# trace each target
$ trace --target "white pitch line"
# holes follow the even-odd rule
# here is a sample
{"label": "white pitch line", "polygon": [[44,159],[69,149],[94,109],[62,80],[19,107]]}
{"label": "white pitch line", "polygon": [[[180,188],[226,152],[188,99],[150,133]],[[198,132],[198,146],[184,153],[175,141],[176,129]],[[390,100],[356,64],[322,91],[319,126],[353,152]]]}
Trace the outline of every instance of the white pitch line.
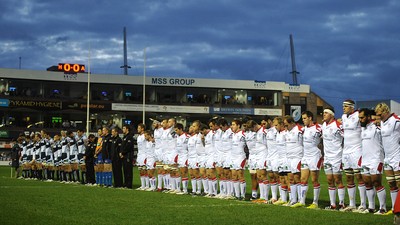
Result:
{"label": "white pitch line", "polygon": [[181,208],[199,208],[216,207],[227,207],[242,206],[247,205],[247,207],[250,204],[245,203],[238,203],[236,204],[214,204],[198,205],[186,205],[188,204],[182,205],[171,205],[168,207]]}

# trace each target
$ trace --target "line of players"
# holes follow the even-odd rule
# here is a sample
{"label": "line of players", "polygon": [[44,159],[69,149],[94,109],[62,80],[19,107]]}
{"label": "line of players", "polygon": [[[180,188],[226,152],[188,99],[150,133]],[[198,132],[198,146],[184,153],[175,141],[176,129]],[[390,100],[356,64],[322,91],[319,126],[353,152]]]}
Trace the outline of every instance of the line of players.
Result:
{"label": "line of players", "polygon": [[[319,208],[318,204],[320,185],[318,180],[320,168],[323,164],[328,183],[330,204],[324,209],[388,215],[393,212],[386,210],[386,193],[382,181],[382,174],[385,169],[393,207],[397,194],[400,177],[399,171],[400,155],[400,120],[395,114],[391,114],[388,106],[383,103],[377,105],[375,111],[364,109],[358,111],[354,109],[354,100],[343,101],[343,117],[336,121],[334,109],[326,108],[323,114],[324,123],[321,125],[314,123],[312,113],[308,111],[302,113],[303,127],[299,126],[291,116],[279,117],[259,123],[252,120],[246,121],[232,120],[230,127],[225,119],[210,119],[208,126],[194,120],[186,134],[181,123],[176,124],[174,119],[153,122],[154,132],[146,131],[144,127],[139,131],[138,144],[138,163],[141,179],[139,190],[153,191],[167,189],[165,192],[187,195],[189,178],[191,183],[193,195],[205,195],[209,197],[244,200],[246,188],[244,170],[247,165],[252,177],[252,198],[256,202],[262,202],[293,207],[304,207],[308,190],[308,181],[310,176],[313,184],[313,202],[307,208]],[[342,180],[343,171],[346,177],[349,204],[345,207],[345,187]],[[361,204],[356,208],[356,192],[355,177],[357,178]],[[375,211],[375,196],[379,199],[379,209]],[[246,161],[246,147],[249,155]],[[337,205],[336,194],[340,198]],[[258,190],[260,195],[258,200]]]}
{"label": "line of players", "polygon": [[[318,181],[319,171],[323,164],[328,181],[330,204],[326,209],[335,209],[371,213],[375,211],[375,195],[379,200],[379,208],[376,214],[390,214],[392,210],[386,211],[386,193],[381,181],[384,168],[390,188],[390,195],[393,209],[400,181],[400,143],[400,120],[395,114],[391,114],[388,106],[383,103],[377,105],[374,113],[365,109],[358,111],[354,109],[354,101],[346,100],[343,104],[344,113],[340,122],[336,120],[334,110],[328,108],[324,110],[324,124],[320,125],[314,123],[312,113],[307,111],[302,114],[304,127],[298,126],[290,116],[276,118],[260,123],[250,120],[245,123],[239,120],[232,120],[230,127],[225,119],[211,119],[207,126],[198,121],[193,122],[186,134],[182,124],[175,124],[175,119],[153,121],[153,132],[146,131],[144,123],[138,126],[138,151],[137,164],[140,171],[141,190],[162,190],[167,187],[169,193],[188,194],[188,182],[191,182],[192,194],[200,195],[204,189],[205,196],[232,199],[244,199],[246,187],[244,176],[244,169],[247,164],[252,177],[252,197],[255,201],[298,207],[304,207],[308,188],[308,180],[310,176],[313,184],[313,203],[307,208],[318,208],[320,185]],[[72,132],[63,132],[51,139],[44,130],[32,138],[26,137],[22,144],[23,177],[50,180],[56,179],[66,182],[79,182],[96,183],[105,186],[112,186],[112,173],[114,173],[114,187],[132,187],[132,163],[133,139],[128,127],[123,127],[124,139],[118,140],[118,130],[113,129],[109,135],[107,127],[100,131],[97,140],[92,134],[87,141],[83,130],[78,130],[76,135]],[[342,181],[342,170],[346,177],[347,189],[350,201],[348,207],[344,205],[345,187]],[[353,177],[357,178],[360,197],[360,206],[356,209],[356,186]],[[323,152],[319,148],[323,139]],[[335,202],[337,193],[339,198],[339,203]],[[257,194],[257,185],[260,193],[259,200]],[[85,172],[89,174],[84,182]],[[96,180],[94,176],[93,167],[96,171]],[[246,148],[249,154],[246,161]],[[83,173],[80,178],[79,168]],[[122,180],[122,170],[125,176]]]}
{"label": "line of players", "polygon": [[50,181],[57,180],[64,183],[80,183],[90,185],[96,185],[105,187],[128,188],[132,188],[133,155],[134,145],[134,139],[129,126],[122,126],[123,137],[119,137],[119,130],[116,128],[110,129],[106,127],[98,130],[98,138],[91,133],[87,138],[83,129],[78,129],[76,133],[69,131],[62,131],[51,138],[45,130],[30,136],[21,136],[18,140],[21,150],[22,178]]}
{"label": "line of players", "polygon": [[[20,160],[22,164],[22,178],[31,179],[36,179],[48,181],[59,180],[65,182],[85,182],[85,170],[84,157],[87,145],[87,140],[83,130],[78,130],[76,135],[71,131],[62,131],[51,138],[45,130],[41,130],[41,133],[36,133],[31,136],[21,136],[19,139],[22,151]],[[81,169],[82,171],[82,178],[79,170]]]}

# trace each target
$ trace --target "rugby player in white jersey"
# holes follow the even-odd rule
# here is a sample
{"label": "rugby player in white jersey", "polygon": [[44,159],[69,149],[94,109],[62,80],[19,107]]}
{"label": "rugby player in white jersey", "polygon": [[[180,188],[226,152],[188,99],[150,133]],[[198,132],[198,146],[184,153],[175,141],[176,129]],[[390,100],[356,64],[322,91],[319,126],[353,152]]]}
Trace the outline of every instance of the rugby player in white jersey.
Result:
{"label": "rugby player in white jersey", "polygon": [[199,173],[204,192],[202,192],[202,195],[208,195],[208,180],[206,170],[206,165],[207,155],[205,143],[205,137],[208,133],[209,129],[207,125],[197,120],[198,123],[200,123],[200,135],[201,141],[203,145],[199,148],[197,148],[198,160],[199,169]]}
{"label": "rugby player in white jersey", "polygon": [[209,129],[204,139],[206,154],[205,166],[206,168],[206,173],[208,181],[208,193],[205,197],[213,197],[217,195],[217,178],[215,169],[215,165],[216,151],[214,137],[215,132],[219,129],[216,119],[211,119],[209,122]]}
{"label": "rugby player in white jersey", "polygon": [[[184,129],[183,124],[179,123],[178,122],[175,126],[175,131],[178,137],[177,138],[177,142],[176,147],[178,154],[178,164],[180,175],[180,177],[177,184],[177,194],[188,194],[188,142],[189,136],[188,134],[184,132]],[[180,182],[182,185],[182,191],[180,191]]]}
{"label": "rugby player in white jersey", "polygon": [[[342,155],[343,151],[342,147],[343,137],[343,130],[341,124],[335,119],[334,115],[334,110],[331,108],[326,108],[323,113],[323,117],[322,134],[324,149],[324,170],[326,175],[329,188],[329,193],[330,205],[324,208],[330,210],[343,209],[344,207],[345,189],[342,180]],[[339,201],[338,207],[336,204],[336,186],[338,191]]]}
{"label": "rugby player in white jersey", "polygon": [[313,113],[309,111],[302,112],[302,118],[304,126],[303,131],[303,137],[304,155],[301,161],[301,189],[299,198],[299,202],[291,207],[304,207],[306,199],[308,188],[308,182],[310,175],[314,187],[313,192],[313,203],[308,207],[313,209],[318,208],[318,201],[320,193],[320,184],[318,180],[319,174],[320,169],[323,161],[321,151],[318,147],[321,140],[322,130],[321,126],[313,121]]}
{"label": "rugby player in white jersey", "polygon": [[163,132],[163,128],[160,122],[156,120],[153,119],[152,127],[153,129],[153,136],[155,143],[155,151],[156,161],[157,179],[158,177],[157,189],[158,191],[162,191],[162,187],[163,181],[164,171],[162,163],[162,155],[163,157],[162,148],[161,137]]}
{"label": "rugby player in white jersey", "polygon": [[169,168],[166,162],[166,155],[168,147],[168,136],[171,131],[169,128],[168,121],[168,119],[163,119],[161,122],[162,129],[162,133],[160,138],[161,150],[161,156],[160,156],[162,167],[163,165],[162,174],[163,174],[162,178],[164,189],[167,189],[163,191],[165,192],[167,192],[171,189],[170,182],[170,172],[168,168]]}
{"label": "rugby player in white jersey", "polygon": [[[343,102],[343,109],[342,122],[344,143],[343,144],[343,154],[342,158],[343,168],[346,176],[347,184],[347,188],[349,199],[349,205],[341,211],[364,211],[366,208],[366,191],[365,184],[362,179],[361,170],[361,154],[362,150],[361,143],[361,128],[360,123],[358,117],[358,112],[354,108],[355,104],[353,100],[348,99]],[[360,205],[358,209],[356,207],[356,189],[355,184],[354,177],[356,177],[358,181],[358,187],[360,194]]]}
{"label": "rugby player in white jersey", "polygon": [[227,121],[224,119],[219,119],[218,123],[223,132],[221,137],[221,141],[220,143],[221,145],[219,149],[220,151],[218,158],[217,164],[223,168],[223,176],[219,176],[221,177],[220,183],[221,181],[225,184],[223,184],[222,194],[221,198],[228,199],[236,199],[233,195],[233,184],[231,178],[231,168],[230,170],[231,159],[230,159],[232,148],[232,138],[233,134],[232,130],[229,126]]}
{"label": "rugby player in white jersey", "polygon": [[145,149],[146,145],[145,134],[144,136],[145,130],[145,126],[143,123],[139,123],[137,129],[137,134],[138,132],[137,140],[137,144],[138,148],[137,157],[136,163],[139,171],[141,186],[136,190],[145,190],[149,188],[149,180],[147,175],[146,158],[146,151]]}
{"label": "rugby player in white jersey", "polygon": [[155,144],[154,139],[152,136],[152,132],[148,130],[144,132],[144,136],[145,140],[143,144],[144,144],[144,148],[146,161],[146,169],[147,173],[146,174],[149,180],[150,187],[145,190],[148,191],[155,191],[156,189],[156,180],[154,175],[156,162],[155,159]]}
{"label": "rugby player in white jersey", "polygon": [[236,119],[231,122],[232,138],[232,146],[230,154],[230,159],[231,161],[230,165],[231,171],[231,179],[233,183],[234,191],[235,198],[239,200],[245,200],[246,186],[246,182],[244,178],[244,168],[246,164],[246,155],[244,149],[246,144],[245,139],[245,135],[241,128],[242,122]]}
{"label": "rugby player in white jersey", "polygon": [[216,128],[214,135],[215,160],[214,158],[216,169],[216,174],[218,175],[219,181],[219,187],[220,193],[216,195],[218,196],[216,197],[224,197],[224,193],[226,188],[225,183],[224,176],[223,172],[222,159],[220,160],[221,157],[223,157],[222,146],[222,134],[225,132],[223,131],[229,128],[229,127],[225,119],[219,119],[217,120],[216,121],[216,126],[219,128]]}
{"label": "rugby player in white jersey", "polygon": [[202,144],[200,139],[198,137],[198,130],[199,128],[197,124],[193,123],[192,124],[189,128],[189,135],[187,147],[188,147],[188,165],[189,173],[191,181],[192,189],[192,193],[190,194],[194,195],[201,194],[200,192],[196,193],[198,188],[197,187],[198,182],[197,182],[200,178],[199,174],[199,170],[197,157],[198,157],[196,149],[198,145]]}
{"label": "rugby player in white jersey", "polygon": [[[266,169],[267,163],[267,153],[268,155],[267,146],[267,129],[263,126],[258,124],[253,120],[249,120],[246,124],[246,126],[250,132],[245,132],[246,139],[246,143],[249,149],[249,158],[248,162],[249,170],[255,170],[257,180],[259,184],[260,193],[260,197],[258,202],[264,202],[268,200],[269,192],[269,183],[267,177],[267,173]],[[249,140],[252,140],[247,136],[252,136],[253,138],[252,145],[249,145]],[[252,198],[257,197],[257,189],[254,197],[254,188],[252,191]]]}
{"label": "rugby player in white jersey", "polygon": [[179,178],[178,161],[178,153],[176,147],[176,142],[177,136],[174,127],[177,121],[173,118],[168,119],[166,128],[163,132],[162,139],[164,156],[163,160],[166,177],[165,176],[166,181],[166,185],[169,190],[168,193],[175,193],[177,190],[176,185]]}
{"label": "rugby player in white jersey", "polygon": [[375,213],[375,196],[378,195],[378,197],[380,208],[376,213],[381,215],[386,213],[386,194],[385,189],[381,182],[382,181],[383,163],[384,155],[382,141],[381,131],[379,127],[375,125],[374,121],[371,119],[372,111],[368,109],[361,109],[359,112],[359,119],[362,129],[361,138],[362,136],[362,164],[361,162],[363,180],[365,181],[367,197],[368,201],[368,208],[359,213]]}
{"label": "rugby player in white jersey", "polygon": [[267,173],[269,178],[269,182],[271,190],[271,198],[266,203],[270,204],[275,203],[278,199],[278,182],[280,181],[279,170],[280,154],[284,154],[285,143],[283,137],[284,125],[282,117],[277,117],[273,119],[271,128],[267,130],[267,134],[266,135],[268,152],[267,157]]}
{"label": "rugby player in white jersey", "polygon": [[284,123],[287,130],[285,135],[286,151],[287,164],[289,167],[290,172],[288,173],[288,177],[290,185],[291,199],[287,206],[292,206],[298,202],[298,198],[297,198],[300,188],[299,183],[300,185],[301,172],[300,174],[301,168],[301,160],[303,157],[304,150],[303,149],[303,128],[295,123],[293,117],[289,116],[284,116]]}
{"label": "rugby player in white jersey", "polygon": [[280,194],[280,198],[272,204],[277,205],[286,205],[288,202],[288,192],[290,183],[289,182],[288,177],[288,173],[290,173],[290,167],[288,163],[286,149],[287,151],[286,144],[286,131],[287,133],[286,127],[284,123],[284,119],[282,118],[276,118],[279,122],[279,126],[280,130],[277,134],[276,139],[276,145],[278,158],[277,165],[280,185],[280,189],[279,190]]}
{"label": "rugby player in white jersey", "polygon": [[384,103],[379,103],[375,108],[375,113],[377,117],[380,117],[381,123],[381,127],[382,141],[384,152],[384,169],[387,181],[389,185],[390,189],[390,193],[392,204],[392,209],[387,212],[387,215],[392,214],[395,202],[397,206],[398,199],[396,202],[396,200],[398,193],[398,188],[400,185],[400,118],[395,114],[390,112],[390,109],[388,105]]}

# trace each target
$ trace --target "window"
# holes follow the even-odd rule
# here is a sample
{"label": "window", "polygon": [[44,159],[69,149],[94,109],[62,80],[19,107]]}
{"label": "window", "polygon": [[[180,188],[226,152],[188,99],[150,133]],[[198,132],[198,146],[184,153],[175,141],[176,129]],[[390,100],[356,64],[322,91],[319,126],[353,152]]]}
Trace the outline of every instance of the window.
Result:
{"label": "window", "polygon": [[300,104],[305,105],[307,104],[307,97],[300,97]]}
{"label": "window", "polygon": [[289,104],[289,96],[283,96],[283,104]]}

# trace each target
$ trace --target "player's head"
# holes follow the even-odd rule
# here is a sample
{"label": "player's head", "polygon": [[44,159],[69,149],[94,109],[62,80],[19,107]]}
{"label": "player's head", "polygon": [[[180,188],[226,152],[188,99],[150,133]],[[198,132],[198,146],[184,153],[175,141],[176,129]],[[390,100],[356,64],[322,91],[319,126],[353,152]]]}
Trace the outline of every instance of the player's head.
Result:
{"label": "player's head", "polygon": [[350,114],[354,112],[355,103],[354,101],[350,99],[347,99],[343,101],[343,113],[346,114]]}
{"label": "player's head", "polygon": [[313,122],[313,113],[309,111],[304,111],[303,113],[302,111],[302,116],[303,124],[306,126],[308,126],[312,124]]}
{"label": "player's head", "polygon": [[323,114],[323,121],[328,123],[329,122],[333,119],[335,118],[335,112],[333,108],[328,107],[324,109]]}
{"label": "player's head", "polygon": [[366,108],[363,108],[359,110],[359,120],[362,127],[366,127],[370,122],[372,117],[372,113],[373,114],[375,113],[371,110]]}
{"label": "player's head", "polygon": [[385,103],[380,103],[375,107],[375,111],[376,117],[377,117],[382,120],[385,121],[390,115],[390,110],[389,106]]}

